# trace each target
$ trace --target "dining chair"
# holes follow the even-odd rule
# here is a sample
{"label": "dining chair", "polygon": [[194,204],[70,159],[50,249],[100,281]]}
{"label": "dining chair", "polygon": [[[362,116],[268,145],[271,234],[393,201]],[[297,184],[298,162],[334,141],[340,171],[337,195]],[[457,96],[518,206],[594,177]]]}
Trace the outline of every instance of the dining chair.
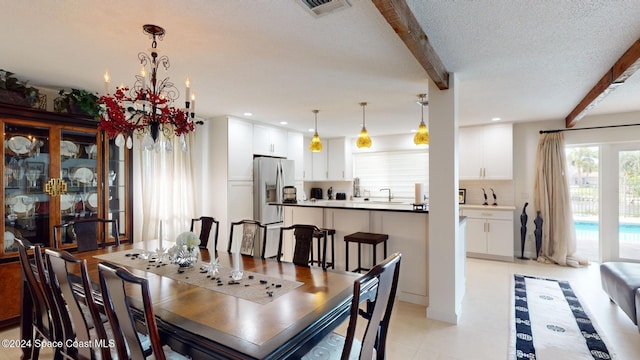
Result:
{"label": "dining chair", "polygon": [[[110,353],[107,334],[94,295],[93,287],[89,278],[86,260],[79,260],[65,250],[57,251],[50,249],[45,249],[45,257],[49,279],[48,285],[54,295],[54,301],[59,313],[62,327],[63,355],[73,359],[110,359]],[[76,341],[80,344],[92,344],[92,346],[72,346]]]}
{"label": "dining chair", "polygon": [[[240,243],[240,254],[254,256],[255,251],[256,241],[262,233],[261,246],[261,258],[265,259],[265,251],[267,235],[267,227],[259,222],[254,220],[245,219],[237,222],[232,222],[230,228],[230,233],[227,252],[232,253],[234,238],[234,230],[237,230],[241,226],[241,236],[238,240]],[[239,231],[235,231],[236,235]]]}
{"label": "dining chair", "polygon": [[105,248],[109,240],[109,229],[115,240],[115,246],[120,246],[118,221],[114,219],[91,218],[77,220],[62,224],[54,225],[53,228],[54,242],[55,246],[59,246],[61,240],[65,243],[76,243],[78,252],[90,251],[100,248]]}
{"label": "dining chair", "polygon": [[[23,280],[23,286],[27,289],[32,305],[31,320],[34,331],[30,340],[32,345],[36,341],[47,340],[53,342],[61,338],[61,330],[58,313],[54,303],[45,294],[43,283],[47,281],[45,274],[40,245],[28,246],[20,239],[14,239],[17,245]],[[38,359],[39,355],[40,347],[34,346],[31,351],[31,359]],[[62,357],[61,348],[55,347],[54,358],[59,359]],[[31,248],[33,252],[32,262],[28,253]],[[25,306],[24,298],[21,306]]]}
{"label": "dining chair", "polygon": [[280,232],[277,256],[277,261],[280,262],[282,257],[284,233],[287,231],[293,231],[294,243],[294,250],[292,262],[297,265],[302,266],[309,267],[311,258],[310,257],[315,233],[324,233],[324,239],[322,249],[321,261],[319,261],[319,266],[326,270],[326,258],[327,236],[327,231],[319,228],[314,225],[296,224],[286,227],[281,227]]}
{"label": "dining chair", "polygon": [[[105,310],[112,330],[119,359],[143,360],[152,354],[156,360],[173,359],[187,359],[189,358],[174,351],[168,346],[162,345],[155,318],[148,282],[146,278],[136,276],[125,268],[106,262],[100,262],[98,265],[100,286]],[[130,296],[142,299],[142,318],[145,334],[139,333]]]}
{"label": "dining chair", "polygon": [[193,232],[195,227],[196,222],[200,222],[200,236],[199,234],[200,243],[199,247],[205,249],[207,248],[211,230],[215,223],[214,240],[214,246],[213,250],[217,252],[217,248],[219,229],[219,221],[212,217],[207,217],[203,216],[196,219],[191,219],[191,224],[190,231]]}
{"label": "dining chair", "polygon": [[[301,358],[304,360],[309,360],[317,358],[346,360],[350,359],[369,360],[373,359],[382,360],[386,358],[386,340],[397,288],[401,258],[401,253],[394,253],[383,261],[375,266],[361,277],[354,281],[353,294],[350,310],[350,317],[345,337],[332,332]],[[366,322],[364,334],[361,341],[355,338],[355,335],[359,317],[364,318]],[[366,309],[361,309],[360,305],[366,301]]]}

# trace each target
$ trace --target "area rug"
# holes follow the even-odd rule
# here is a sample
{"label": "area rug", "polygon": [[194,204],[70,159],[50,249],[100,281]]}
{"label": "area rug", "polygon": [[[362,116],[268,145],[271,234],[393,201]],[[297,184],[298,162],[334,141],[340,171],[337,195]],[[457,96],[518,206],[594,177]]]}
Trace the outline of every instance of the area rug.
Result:
{"label": "area rug", "polygon": [[602,333],[587,312],[572,289],[568,281],[564,281],[514,274],[513,279],[513,291],[511,315],[511,327],[510,344],[508,358],[513,359],[547,360],[566,359],[615,359],[613,352],[605,343]]}

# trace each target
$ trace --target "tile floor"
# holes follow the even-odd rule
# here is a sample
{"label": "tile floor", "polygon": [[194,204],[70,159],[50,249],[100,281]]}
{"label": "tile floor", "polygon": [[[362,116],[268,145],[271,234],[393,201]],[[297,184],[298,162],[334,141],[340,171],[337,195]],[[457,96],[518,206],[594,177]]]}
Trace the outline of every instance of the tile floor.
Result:
{"label": "tile floor", "polygon": [[[568,280],[582,302],[587,307],[607,338],[608,344],[616,354],[619,360],[640,358],[640,334],[637,327],[631,321],[615,304],[611,303],[601,288],[598,264],[576,269],[522,260],[511,263],[474,259],[468,259],[466,291],[459,324],[453,325],[429,319],[425,316],[425,307],[402,302],[396,304],[389,332],[387,358],[391,360],[428,359],[466,359],[483,360],[506,359],[509,336],[509,321],[511,282],[511,274],[516,273]],[[5,348],[0,351],[0,360],[9,359],[20,359],[17,351]],[[0,339],[17,339],[18,333],[17,329],[0,332]],[[46,351],[41,358],[48,358]]]}

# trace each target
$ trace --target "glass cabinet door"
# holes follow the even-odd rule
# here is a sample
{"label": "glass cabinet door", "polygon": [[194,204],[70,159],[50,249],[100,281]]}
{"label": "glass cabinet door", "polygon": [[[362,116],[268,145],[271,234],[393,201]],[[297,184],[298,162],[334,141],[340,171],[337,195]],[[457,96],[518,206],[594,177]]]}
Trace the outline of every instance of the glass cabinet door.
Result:
{"label": "glass cabinet door", "polygon": [[[129,217],[127,217],[127,201],[126,203],[128,188],[127,167],[129,166],[128,157],[128,150],[123,147],[116,146],[114,140],[109,140],[106,157],[108,158],[107,180],[108,184],[108,192],[107,196],[108,202],[108,219],[114,219],[118,221],[120,234],[117,234],[123,239],[128,238],[126,231],[129,227],[127,223]],[[113,236],[112,231],[109,235]]]}
{"label": "glass cabinet door", "polygon": [[14,241],[15,238],[20,238],[35,244],[49,246],[50,232],[50,197],[43,191],[50,169],[50,128],[43,126],[32,126],[10,123],[5,123],[4,130],[4,175],[3,179],[4,189],[4,254],[17,253],[17,245]]}
{"label": "glass cabinet door", "polygon": [[[71,129],[61,129],[60,134],[59,161],[60,167],[60,177],[67,185],[67,192],[60,195],[59,207],[60,219],[59,226],[83,219],[98,218],[102,217],[100,210],[101,200],[102,176],[101,165],[98,159],[99,149],[98,134],[94,131]],[[55,231],[58,242],[57,246],[63,247],[76,244],[73,227],[57,227]]]}

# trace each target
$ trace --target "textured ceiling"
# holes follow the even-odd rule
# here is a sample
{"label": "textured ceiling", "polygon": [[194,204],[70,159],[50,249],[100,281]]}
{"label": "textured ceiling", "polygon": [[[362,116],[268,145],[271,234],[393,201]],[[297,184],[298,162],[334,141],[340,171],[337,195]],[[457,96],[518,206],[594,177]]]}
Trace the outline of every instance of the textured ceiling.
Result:
{"label": "textured ceiling", "polygon": [[[138,71],[137,53],[150,48],[150,40],[142,33],[141,26],[146,23],[161,25],[168,31],[158,47],[172,60],[169,75],[181,91],[187,74],[197,95],[197,111],[200,117],[208,118],[225,114],[242,117],[246,111],[254,113],[253,119],[274,124],[287,120],[289,128],[304,131],[313,126],[312,108],[320,109],[318,125],[321,137],[358,134],[362,115],[358,102],[367,101],[367,127],[371,135],[406,133],[418,125],[420,113],[415,96],[427,89],[427,75],[370,1],[351,0],[352,7],[315,19],[295,0],[262,1],[248,0],[197,0],[79,1],[0,0],[4,15],[0,27],[0,68],[12,71],[33,85],[57,89],[74,87],[103,92],[102,74],[108,69],[114,86],[123,83],[129,85]],[[564,118],[600,77],[640,35],[640,1],[429,1],[407,0],[448,70],[459,77],[460,125],[486,123],[497,116],[506,121],[552,120]],[[601,103],[592,114],[640,110],[640,102],[633,100],[640,90],[636,75]]]}

